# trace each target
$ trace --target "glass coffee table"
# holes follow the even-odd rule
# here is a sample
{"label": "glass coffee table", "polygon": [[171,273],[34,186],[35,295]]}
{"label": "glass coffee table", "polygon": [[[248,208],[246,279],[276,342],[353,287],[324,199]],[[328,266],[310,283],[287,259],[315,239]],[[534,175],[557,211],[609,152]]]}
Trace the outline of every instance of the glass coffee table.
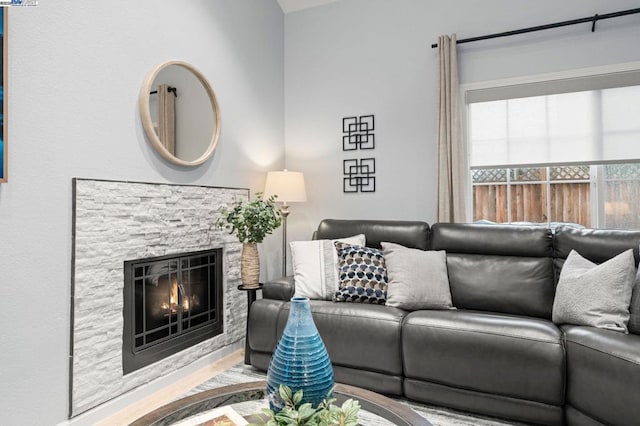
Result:
{"label": "glass coffee table", "polygon": [[[219,407],[230,406],[239,411],[241,405],[250,402],[262,402],[266,408],[266,380],[250,382],[224,386],[201,392],[175,401],[165,405],[149,413],[132,423],[131,426],[157,426],[170,425]],[[428,426],[432,424],[419,415],[405,404],[368,390],[344,384],[336,384],[334,391],[337,405],[350,398],[359,401],[361,417],[371,414],[379,417],[395,425],[412,426]],[[259,414],[247,415],[241,412],[249,422],[261,423]]]}

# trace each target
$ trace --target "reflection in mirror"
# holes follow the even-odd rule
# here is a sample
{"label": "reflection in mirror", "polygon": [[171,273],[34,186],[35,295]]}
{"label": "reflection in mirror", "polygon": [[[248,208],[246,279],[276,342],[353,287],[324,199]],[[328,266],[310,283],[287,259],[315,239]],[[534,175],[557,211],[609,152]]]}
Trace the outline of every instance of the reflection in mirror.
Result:
{"label": "reflection in mirror", "polygon": [[144,128],[151,143],[163,157],[176,164],[191,166],[201,164],[212,155],[218,140],[220,131],[220,114],[214,92],[205,77],[191,65],[180,61],[172,61],[158,65],[146,78],[140,93],[140,112]]}
{"label": "reflection in mirror", "polygon": [[158,95],[150,97],[150,109],[153,126],[158,137],[161,143],[171,154],[176,155],[175,144],[175,135],[176,125],[175,108],[177,93],[176,88],[166,84],[157,84],[157,90],[150,91],[150,95]]}

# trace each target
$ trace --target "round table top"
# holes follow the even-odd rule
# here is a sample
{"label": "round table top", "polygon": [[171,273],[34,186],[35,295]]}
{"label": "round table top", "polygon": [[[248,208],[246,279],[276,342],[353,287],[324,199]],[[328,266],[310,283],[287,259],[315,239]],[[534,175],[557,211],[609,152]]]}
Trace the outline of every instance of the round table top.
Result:
{"label": "round table top", "polygon": [[[133,422],[130,426],[168,425],[206,411],[219,407],[249,401],[261,400],[266,398],[266,381],[255,381],[224,386],[200,392],[169,403],[149,413]],[[334,394],[338,404],[349,398],[359,401],[362,410],[375,414],[397,425],[412,426],[427,426],[432,425],[408,406],[392,399],[371,391],[348,385],[336,383],[334,390]]]}

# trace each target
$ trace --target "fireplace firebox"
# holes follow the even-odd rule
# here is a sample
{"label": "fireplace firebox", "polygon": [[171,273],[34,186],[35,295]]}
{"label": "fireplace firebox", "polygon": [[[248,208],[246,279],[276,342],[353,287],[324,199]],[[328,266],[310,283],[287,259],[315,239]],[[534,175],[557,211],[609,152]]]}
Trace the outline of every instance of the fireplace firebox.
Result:
{"label": "fireplace firebox", "polygon": [[223,284],[222,273],[222,248],[211,250],[166,256],[125,261],[123,353],[123,373],[127,374],[223,332],[222,291]]}

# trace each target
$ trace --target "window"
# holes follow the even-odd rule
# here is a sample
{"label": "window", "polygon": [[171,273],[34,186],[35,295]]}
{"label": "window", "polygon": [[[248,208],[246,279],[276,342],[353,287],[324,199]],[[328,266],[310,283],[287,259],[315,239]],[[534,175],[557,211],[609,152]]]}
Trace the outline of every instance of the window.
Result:
{"label": "window", "polygon": [[588,227],[596,227],[626,229],[640,229],[640,163],[623,164],[564,166],[525,168],[478,169],[472,171],[473,205],[474,221],[486,220],[496,222],[515,223],[520,222],[573,223]]}
{"label": "window", "polygon": [[606,165],[602,167],[603,171],[603,189],[597,192],[601,195],[598,204],[602,210],[598,216],[603,218],[600,222],[601,227],[608,228],[633,229],[640,229],[640,163],[634,163],[632,164],[618,164]]}
{"label": "window", "polygon": [[640,229],[640,112],[640,71],[610,74],[467,91],[467,131],[470,155],[473,219],[500,222],[567,222],[592,227]]}

